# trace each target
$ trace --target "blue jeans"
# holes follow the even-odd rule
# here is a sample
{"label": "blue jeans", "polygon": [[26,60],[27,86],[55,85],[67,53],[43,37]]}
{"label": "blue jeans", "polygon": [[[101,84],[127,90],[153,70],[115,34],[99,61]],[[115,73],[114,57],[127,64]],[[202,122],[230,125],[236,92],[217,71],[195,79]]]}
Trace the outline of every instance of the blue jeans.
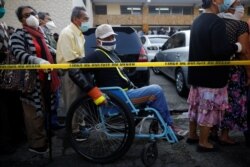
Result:
{"label": "blue jeans", "polygon": [[135,89],[131,89],[126,92],[128,96],[131,100],[132,102],[136,101],[137,102],[142,102],[142,103],[146,101],[146,102],[148,106],[156,109],[161,115],[163,119],[168,125],[172,125],[173,123],[173,121],[169,111],[168,108],[167,102],[162,89],[159,85],[154,84],[152,85],[146,86],[139,88]]}

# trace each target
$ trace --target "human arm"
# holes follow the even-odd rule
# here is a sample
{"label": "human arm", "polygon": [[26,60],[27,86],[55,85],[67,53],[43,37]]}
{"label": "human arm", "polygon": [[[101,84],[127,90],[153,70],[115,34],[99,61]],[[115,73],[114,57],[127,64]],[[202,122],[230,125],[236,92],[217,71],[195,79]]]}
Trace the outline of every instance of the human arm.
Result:
{"label": "human arm", "polygon": [[22,29],[18,29],[15,33],[13,33],[11,37],[10,44],[11,50],[14,56],[15,56],[19,63],[24,64],[48,64],[50,63],[46,60],[38,57],[34,55],[28,51],[28,46],[27,42],[30,41],[32,41],[32,39],[29,35],[25,34],[25,33]]}
{"label": "human arm", "polygon": [[[90,71],[87,69],[70,69],[69,71],[69,75],[73,82],[79,86],[83,91],[88,93],[88,94],[93,100],[96,105],[98,105],[102,104],[106,102],[106,99],[104,95],[97,86],[94,85],[93,80],[93,75],[91,75],[91,71]],[[87,63],[86,58],[82,58],[78,63]]]}
{"label": "human arm", "polygon": [[[239,42],[235,43],[230,43],[227,37],[226,32],[226,26],[223,20],[219,18],[214,24],[214,25],[211,32],[212,43],[211,44],[214,55],[216,55],[215,60],[229,60],[232,55],[238,52],[241,52],[242,48],[244,50],[243,46]],[[217,55],[221,55],[222,56],[217,56]]]}

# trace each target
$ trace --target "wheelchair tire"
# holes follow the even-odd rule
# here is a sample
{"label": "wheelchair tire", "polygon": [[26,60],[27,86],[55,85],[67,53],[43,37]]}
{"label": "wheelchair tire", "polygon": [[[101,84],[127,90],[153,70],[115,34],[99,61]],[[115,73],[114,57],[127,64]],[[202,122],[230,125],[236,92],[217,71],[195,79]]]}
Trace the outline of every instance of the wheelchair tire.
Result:
{"label": "wheelchair tire", "polygon": [[141,154],[141,159],[143,163],[146,167],[149,167],[153,165],[157,159],[158,155],[158,150],[156,142],[155,141],[153,142],[147,143],[144,147]]}
{"label": "wheelchair tire", "polygon": [[[126,105],[120,99],[115,96],[111,94],[107,94],[109,98],[107,99],[108,103],[104,105],[98,106],[94,104],[92,99],[87,96],[82,97],[75,101],[71,106],[67,115],[67,120],[66,124],[67,136],[74,150],[83,157],[87,160],[96,163],[109,163],[114,161],[118,159],[124,155],[129,149],[133,142],[135,134],[135,130],[134,121],[130,111]],[[79,140],[79,136],[74,134],[79,134],[79,131],[84,140]],[[108,107],[109,111],[101,110],[106,108],[104,107]],[[112,110],[112,114],[108,113]]]}

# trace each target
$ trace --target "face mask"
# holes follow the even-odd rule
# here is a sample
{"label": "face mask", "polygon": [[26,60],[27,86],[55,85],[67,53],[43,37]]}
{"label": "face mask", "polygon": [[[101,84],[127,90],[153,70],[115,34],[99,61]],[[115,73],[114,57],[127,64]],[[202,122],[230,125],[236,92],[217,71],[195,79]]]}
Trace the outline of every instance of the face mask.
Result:
{"label": "face mask", "polygon": [[56,28],[56,26],[54,22],[52,21],[50,21],[46,23],[46,27],[50,30],[52,30]]}
{"label": "face mask", "polygon": [[116,46],[116,39],[115,39],[111,41],[105,41],[99,40],[100,42],[100,47],[104,48],[106,50],[110,51],[115,50]]}
{"label": "face mask", "polygon": [[223,3],[217,4],[219,3],[214,2],[213,3],[218,9],[218,13],[222,12],[223,10]]}
{"label": "face mask", "polygon": [[27,25],[34,28],[38,28],[39,24],[39,20],[35,17],[36,16],[30,15],[26,20]]}
{"label": "face mask", "polygon": [[88,31],[89,27],[89,23],[87,22],[82,22],[80,28],[81,31],[84,32]]}
{"label": "face mask", "polygon": [[241,20],[244,15],[244,8],[241,4],[240,6],[235,7],[235,11],[234,16],[239,20]]}
{"label": "face mask", "polygon": [[0,7],[0,18],[2,18],[5,14],[5,8],[4,7]]}

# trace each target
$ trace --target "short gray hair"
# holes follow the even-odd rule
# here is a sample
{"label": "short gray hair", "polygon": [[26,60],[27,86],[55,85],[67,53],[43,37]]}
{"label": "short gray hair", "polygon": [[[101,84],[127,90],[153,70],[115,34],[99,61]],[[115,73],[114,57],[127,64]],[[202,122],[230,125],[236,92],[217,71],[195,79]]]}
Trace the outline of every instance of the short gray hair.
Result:
{"label": "short gray hair", "polygon": [[81,11],[87,12],[85,11],[87,10],[83,7],[77,6],[73,8],[71,16],[71,20],[72,22],[74,18],[80,18],[81,16]]}

